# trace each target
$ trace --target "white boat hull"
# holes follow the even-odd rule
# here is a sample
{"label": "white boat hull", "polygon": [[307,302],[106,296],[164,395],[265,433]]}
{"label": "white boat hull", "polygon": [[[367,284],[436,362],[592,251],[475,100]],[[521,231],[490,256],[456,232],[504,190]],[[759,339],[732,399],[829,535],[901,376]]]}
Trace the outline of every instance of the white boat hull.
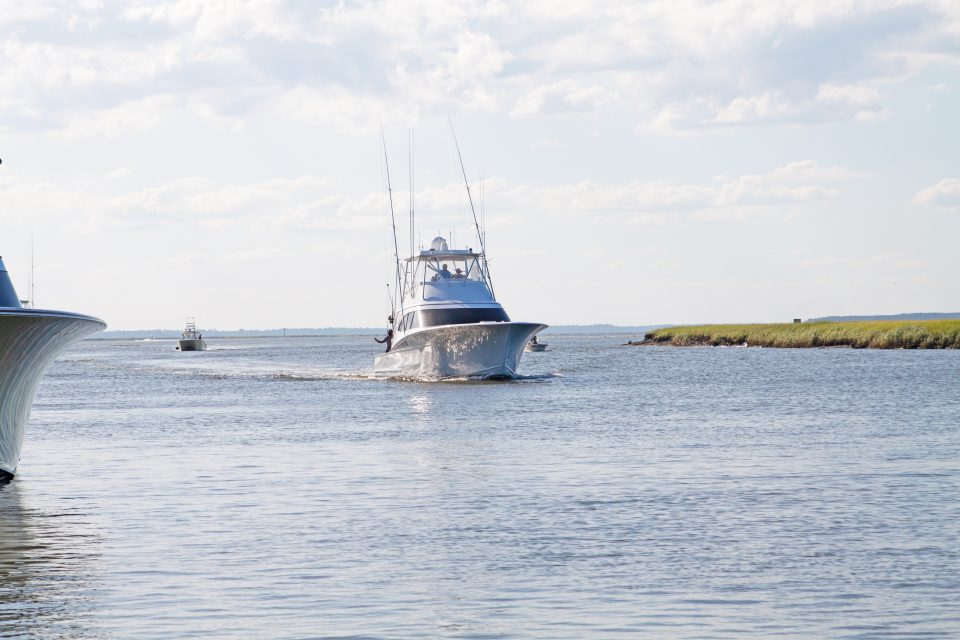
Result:
{"label": "white boat hull", "polygon": [[202,339],[180,339],[178,342],[178,350],[183,351],[201,351],[206,350],[206,342]]}
{"label": "white boat hull", "polygon": [[0,476],[9,477],[14,474],[18,465],[26,425],[29,419],[35,392],[46,369],[59,354],[71,344],[106,327],[103,322],[92,317],[64,312],[13,308],[0,310]]}
{"label": "white boat hull", "polygon": [[538,332],[546,328],[544,324],[515,322],[490,322],[431,327],[410,332],[397,340],[390,351],[377,357],[374,364],[374,373],[379,376],[397,376],[436,379],[471,377],[508,379],[516,377],[524,347],[529,339]]}

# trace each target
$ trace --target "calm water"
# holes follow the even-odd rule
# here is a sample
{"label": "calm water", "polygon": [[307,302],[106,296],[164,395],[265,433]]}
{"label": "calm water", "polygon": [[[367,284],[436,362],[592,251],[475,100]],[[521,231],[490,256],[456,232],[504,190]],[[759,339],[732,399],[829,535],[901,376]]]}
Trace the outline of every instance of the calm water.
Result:
{"label": "calm water", "polygon": [[53,365],[38,394],[17,480],[0,491],[0,628],[5,636],[91,638],[260,637],[669,638],[937,638],[960,637],[960,352],[630,348],[619,346],[628,336],[549,336],[552,352],[524,355],[525,380],[506,383],[423,383],[374,381],[367,376],[378,348],[369,337],[212,340],[207,353],[177,353],[165,342],[86,341]]}

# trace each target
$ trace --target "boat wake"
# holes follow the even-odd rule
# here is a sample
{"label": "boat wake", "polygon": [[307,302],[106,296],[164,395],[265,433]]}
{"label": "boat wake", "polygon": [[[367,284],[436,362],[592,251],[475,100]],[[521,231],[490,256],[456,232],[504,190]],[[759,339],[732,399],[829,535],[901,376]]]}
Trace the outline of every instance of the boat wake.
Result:
{"label": "boat wake", "polygon": [[377,375],[372,372],[344,371],[340,370],[308,371],[258,371],[210,372],[184,369],[183,374],[225,379],[239,378],[270,380],[285,382],[316,382],[339,381],[379,382],[434,384],[483,384],[544,383],[564,376],[558,372],[532,375],[522,375],[511,378],[496,379],[477,377],[460,377],[440,379],[420,376],[389,376]]}
{"label": "boat wake", "polygon": [[388,376],[375,373],[371,370],[350,370],[309,366],[298,368],[248,365],[229,368],[216,367],[216,362],[192,360],[187,367],[185,361],[154,361],[124,362],[83,356],[69,358],[73,363],[100,368],[123,369],[133,374],[181,376],[212,380],[253,380],[287,382],[332,382],[339,381],[447,384],[529,384],[544,383],[564,376],[559,371],[493,379],[476,376],[454,377],[438,379],[433,377],[404,375]]}
{"label": "boat wake", "polygon": [[406,382],[440,384],[505,384],[528,383],[541,383],[548,382],[554,379],[564,377],[560,372],[528,375],[519,375],[512,377],[494,378],[478,376],[449,377],[440,379],[431,377],[402,375],[394,376],[375,375],[374,379],[393,382]]}
{"label": "boat wake", "polygon": [[350,380],[361,381],[374,381],[379,380],[371,373],[362,373],[339,371],[327,371],[329,372],[317,373],[283,372],[274,373],[269,377],[274,380],[283,381],[297,382]]}

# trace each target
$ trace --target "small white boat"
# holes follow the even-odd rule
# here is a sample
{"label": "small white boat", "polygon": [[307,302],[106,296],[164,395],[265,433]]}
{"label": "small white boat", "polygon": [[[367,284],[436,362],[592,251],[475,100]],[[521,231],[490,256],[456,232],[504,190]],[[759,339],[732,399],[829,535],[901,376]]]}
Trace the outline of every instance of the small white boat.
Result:
{"label": "small white boat", "polygon": [[194,317],[187,317],[185,329],[182,332],[176,349],[180,351],[201,351],[206,350],[206,343],[202,338],[202,334],[197,331]]}
{"label": "small white boat", "polygon": [[538,341],[537,335],[534,335],[527,343],[525,346],[525,350],[529,352],[542,352],[547,350],[548,343]]}

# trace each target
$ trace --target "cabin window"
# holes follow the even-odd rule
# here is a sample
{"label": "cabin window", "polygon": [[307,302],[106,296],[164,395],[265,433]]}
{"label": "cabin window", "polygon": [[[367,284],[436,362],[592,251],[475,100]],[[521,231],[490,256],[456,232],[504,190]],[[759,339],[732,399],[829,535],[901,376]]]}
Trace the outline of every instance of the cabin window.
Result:
{"label": "cabin window", "polygon": [[509,317],[502,308],[455,308],[451,309],[429,309],[417,311],[411,328],[420,328],[454,324],[470,324],[489,321],[498,322],[510,322]]}

